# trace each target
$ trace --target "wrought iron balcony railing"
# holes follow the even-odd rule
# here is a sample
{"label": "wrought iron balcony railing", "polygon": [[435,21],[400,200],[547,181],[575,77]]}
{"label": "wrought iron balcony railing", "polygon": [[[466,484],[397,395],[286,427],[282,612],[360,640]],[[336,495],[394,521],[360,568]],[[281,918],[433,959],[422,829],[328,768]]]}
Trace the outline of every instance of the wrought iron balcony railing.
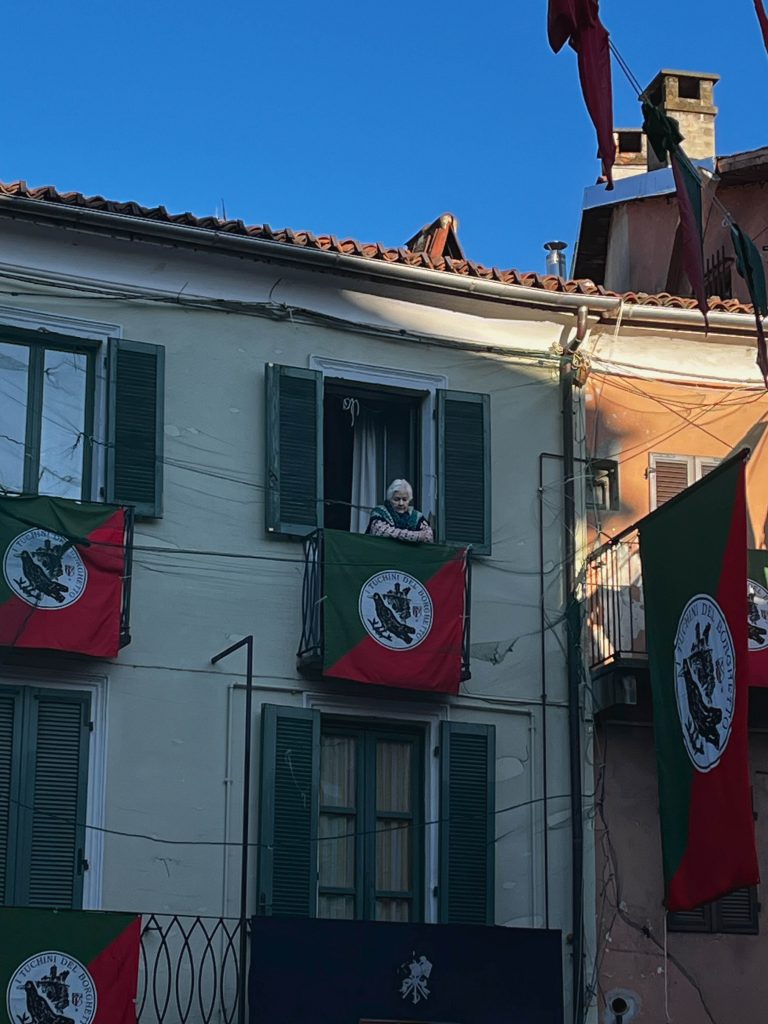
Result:
{"label": "wrought iron balcony railing", "polygon": [[142,916],[142,924],[137,1001],[137,1024],[234,1024],[238,1018],[238,995],[240,988],[239,937],[241,925],[239,919],[150,914]]}
{"label": "wrought iron balcony railing", "polygon": [[134,507],[125,507],[125,514],[124,540],[125,548],[125,574],[123,584],[120,625],[120,648],[124,647],[131,642],[130,625],[130,612],[133,556],[134,534]]}
{"label": "wrought iron balcony railing", "polygon": [[[304,573],[302,597],[302,631],[297,655],[298,669],[303,674],[314,676],[322,672],[324,647],[323,598],[324,531],[320,529],[310,534],[304,539]],[[462,680],[470,679],[471,576],[471,557],[467,557],[464,577],[465,611],[462,650]],[[393,543],[382,539],[383,544]]]}
{"label": "wrought iron balcony railing", "polygon": [[587,558],[585,611],[590,665],[593,670],[620,662],[635,662],[647,659],[643,589],[638,532],[633,531],[603,545]]}

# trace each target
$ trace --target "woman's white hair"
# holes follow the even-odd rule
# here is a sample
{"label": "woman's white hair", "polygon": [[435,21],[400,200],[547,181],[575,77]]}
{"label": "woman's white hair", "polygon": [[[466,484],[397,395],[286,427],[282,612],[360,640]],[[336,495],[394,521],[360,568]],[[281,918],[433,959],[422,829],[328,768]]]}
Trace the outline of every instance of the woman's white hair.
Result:
{"label": "woman's white hair", "polygon": [[403,491],[407,493],[412,502],[413,496],[413,489],[411,484],[405,479],[396,479],[391,482],[387,489],[386,495],[387,499],[391,501],[393,494],[397,491]]}

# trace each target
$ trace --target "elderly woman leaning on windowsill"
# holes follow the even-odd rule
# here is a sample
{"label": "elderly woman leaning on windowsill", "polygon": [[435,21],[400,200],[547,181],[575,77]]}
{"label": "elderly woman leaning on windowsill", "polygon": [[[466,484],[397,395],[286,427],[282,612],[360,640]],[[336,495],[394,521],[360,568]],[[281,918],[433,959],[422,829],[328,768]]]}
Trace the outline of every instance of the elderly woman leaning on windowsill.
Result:
{"label": "elderly woman leaning on windowsill", "polygon": [[372,509],[366,533],[377,536],[387,537],[412,542],[431,543],[434,539],[432,528],[424,515],[412,507],[413,491],[409,482],[401,478],[392,482],[387,489],[387,498],[383,505],[376,506]]}

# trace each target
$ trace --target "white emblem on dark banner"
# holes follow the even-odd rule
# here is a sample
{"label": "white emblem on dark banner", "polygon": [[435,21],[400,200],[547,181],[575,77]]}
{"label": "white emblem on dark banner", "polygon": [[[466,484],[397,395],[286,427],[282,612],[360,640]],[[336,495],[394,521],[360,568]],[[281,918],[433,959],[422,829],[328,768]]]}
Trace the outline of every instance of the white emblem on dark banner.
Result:
{"label": "white emblem on dark banner", "polygon": [[7,548],[3,563],[3,572],[9,588],[22,600],[38,609],[48,610],[65,608],[77,601],[84,591],[87,583],[87,569],[77,549],[64,537],[46,529],[36,528],[17,536]]}
{"label": "white emblem on dark banner", "polygon": [[400,992],[402,999],[411,999],[414,1005],[423,1000],[427,1000],[431,993],[427,983],[431,973],[433,965],[424,955],[417,956],[413,952],[411,962],[402,964],[399,969],[399,973],[402,977]]}
{"label": "white emblem on dark banner", "polygon": [[730,738],[735,702],[735,661],[733,640],[725,617],[717,602],[708,595],[698,594],[688,602],[679,620],[675,642],[675,666],[677,706],[688,756],[698,771],[708,772],[718,764]]}
{"label": "white emblem on dark banner", "polygon": [[9,1020],[16,1024],[91,1024],[96,1015],[97,993],[93,979],[84,965],[74,958],[59,951],[45,951],[30,957],[19,966],[11,977],[7,991],[7,1008]]}
{"label": "white emblem on dark banner", "polygon": [[748,579],[748,646],[750,651],[760,651],[768,648],[768,589],[753,579]]}
{"label": "white emblem on dark banner", "polygon": [[359,613],[362,623],[371,637],[384,647],[396,651],[413,649],[419,645],[430,632],[433,620],[433,605],[428,591],[417,579],[405,573],[394,570],[387,570],[372,577],[363,585],[359,597]]}

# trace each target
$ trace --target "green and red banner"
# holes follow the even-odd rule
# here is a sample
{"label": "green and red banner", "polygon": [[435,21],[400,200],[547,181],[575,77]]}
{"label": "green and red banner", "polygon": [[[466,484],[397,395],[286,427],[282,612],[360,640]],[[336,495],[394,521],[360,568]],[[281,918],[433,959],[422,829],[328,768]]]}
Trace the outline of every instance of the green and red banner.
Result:
{"label": "green and red banner", "polygon": [[324,675],[370,683],[437,692],[458,693],[461,679],[465,610],[467,550],[434,544],[409,543],[392,539],[327,530],[324,534]]}
{"label": "green and red banner", "polygon": [[747,585],[745,464],[743,452],[645,518],[639,525],[650,675],[653,700],[666,904],[668,911],[687,910],[759,881],[748,765],[747,732],[747,620],[744,603]]}
{"label": "green and red banner", "polygon": [[0,1014],[2,1024],[115,1024],[135,1024],[140,941],[140,918],[133,914],[27,908],[0,908],[0,991],[4,1000]]}
{"label": "green and red banner", "polygon": [[123,580],[125,573],[125,513],[122,507],[43,496],[0,497],[0,646],[20,647],[68,651],[100,657],[114,657],[119,651]]}
{"label": "green and red banner", "polygon": [[748,603],[747,625],[748,631],[748,681],[750,686],[768,687],[768,550],[748,550],[748,579],[747,583]]}

